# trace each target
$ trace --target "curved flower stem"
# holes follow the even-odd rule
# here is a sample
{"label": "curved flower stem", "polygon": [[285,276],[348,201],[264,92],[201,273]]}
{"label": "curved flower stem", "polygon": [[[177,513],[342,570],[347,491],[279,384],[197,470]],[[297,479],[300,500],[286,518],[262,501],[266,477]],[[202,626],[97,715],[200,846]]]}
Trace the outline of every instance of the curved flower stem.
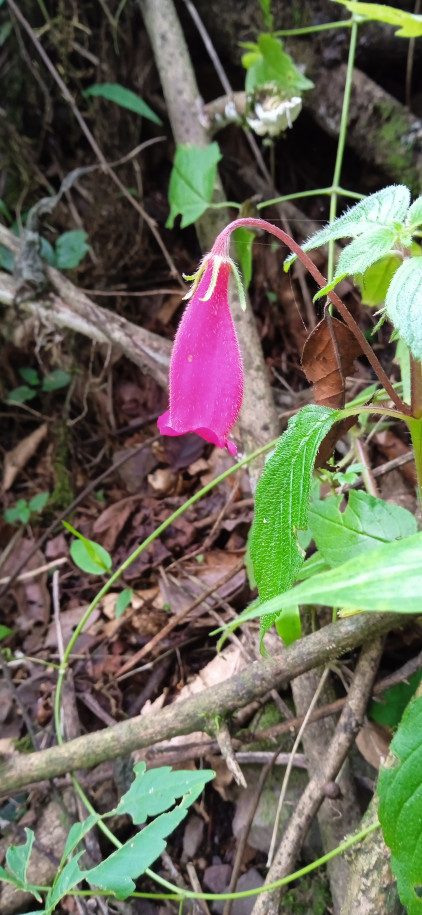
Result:
{"label": "curved flower stem", "polygon": [[70,656],[74,646],[94,610],[113,585],[147,547],[163,533],[169,525],[217,485],[232,474],[275,446],[277,438],[236,463],[205,486],[196,493],[174,512],[145,539],[119,567],[102,587],[88,607],[82,618],[78,624],[65,650],[59,670],[56,690],[54,712],[56,734],[58,743],[63,744],[63,738],[60,717],[61,694]]}
{"label": "curved flower stem", "polygon": [[[225,256],[227,251],[231,232],[238,227],[246,227],[262,229],[277,237],[298,257],[322,289],[326,284],[326,280],[307,254],[284,230],[262,219],[251,217],[246,217],[235,220],[229,224],[217,238],[211,252],[216,255]],[[334,291],[329,291],[328,297],[335,306],[354,335],[382,385],[399,411],[408,416],[412,415],[410,407],[401,400],[387,376],[382,366],[356,322],[340,298]]]}

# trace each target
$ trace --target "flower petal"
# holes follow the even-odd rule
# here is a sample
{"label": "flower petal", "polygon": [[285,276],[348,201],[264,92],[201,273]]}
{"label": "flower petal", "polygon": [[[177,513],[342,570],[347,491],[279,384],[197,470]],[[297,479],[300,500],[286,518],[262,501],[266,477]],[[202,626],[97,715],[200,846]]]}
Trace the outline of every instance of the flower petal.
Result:
{"label": "flower petal", "polygon": [[228,300],[228,284],[232,267],[230,259],[219,259],[218,272],[216,277],[214,258],[210,257],[199,283],[185,311],[176,335],[170,366],[170,408],[157,420],[161,434],[174,435],[195,432],[219,447],[227,447],[230,453],[236,453],[236,446],[226,439],[238,416],[243,393],[243,374],[241,358]]}

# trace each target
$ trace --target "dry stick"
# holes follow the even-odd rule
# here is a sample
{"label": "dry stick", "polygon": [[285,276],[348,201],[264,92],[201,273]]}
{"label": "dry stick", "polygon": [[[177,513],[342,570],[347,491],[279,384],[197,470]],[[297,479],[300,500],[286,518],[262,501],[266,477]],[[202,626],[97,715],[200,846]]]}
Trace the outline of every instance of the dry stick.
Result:
{"label": "dry stick", "polygon": [[[137,201],[132,197],[106,160],[102,152],[79,110],[72,95],[58,73],[34,32],[31,26],[20,11],[14,0],[7,0],[9,6],[15,16],[22,25],[50,73],[57,84],[64,98],[69,105],[80,127],[103,169],[112,179],[123,195],[144,219],[155,238],[164,256],[173,276],[179,277],[179,274],[169,253],[161,238],[154,221]],[[183,283],[180,277],[181,288],[183,288]]]}
{"label": "dry stick", "polygon": [[[274,882],[293,871],[296,859],[313,818],[324,800],[326,784],[336,778],[360,729],[378,665],[382,654],[383,640],[379,633],[362,650],[347,700],[324,760],[322,760],[319,772],[315,773],[304,792],[292,815],[273,864],[268,873],[266,883]],[[280,894],[278,890],[258,897],[254,906],[252,915],[278,915]]]}
{"label": "dry stick", "polygon": [[123,675],[135,666],[158,644],[192,612],[196,607],[200,605],[217,590],[233,578],[235,574],[243,568],[244,563],[243,559],[216,583],[215,583],[198,596],[189,606],[179,614],[174,616],[162,629],[128,661],[122,667],[119,672],[119,677]]}
{"label": "dry stick", "polygon": [[160,438],[160,434],[150,438],[137,448],[128,450],[120,459],[110,466],[98,477],[89,483],[73,501],[49,526],[42,536],[38,539],[29,553],[25,558],[17,567],[12,575],[8,579],[6,584],[0,591],[0,597],[4,594],[17,578],[22,570],[37,551],[42,548],[54,531],[69,514],[73,512],[86,496],[90,493],[111,474],[118,469],[128,460],[135,455],[140,453],[144,448],[151,445]]}
{"label": "dry stick", "polygon": [[304,672],[320,665],[391,629],[405,624],[411,617],[400,614],[363,613],[333,623],[282,650],[272,658],[253,663],[240,673],[213,687],[206,689],[198,695],[162,709],[152,716],[141,716],[105,729],[31,755],[14,753],[10,760],[0,760],[0,793],[7,793],[30,783],[57,776],[81,767],[90,768],[107,759],[112,759],[177,735],[185,735],[200,730],[212,729],[217,716],[234,712],[265,695],[271,689],[283,686]]}
{"label": "dry stick", "polygon": [[282,810],[291,773],[295,759],[296,753],[302,738],[303,733],[315,707],[317,701],[324,686],[329,673],[329,668],[326,667],[319,681],[318,685],[298,732],[290,754],[289,762],[287,766],[282,785],[279,798],[275,817],[273,830],[267,862],[267,867],[271,867],[273,860],[279,825]]}

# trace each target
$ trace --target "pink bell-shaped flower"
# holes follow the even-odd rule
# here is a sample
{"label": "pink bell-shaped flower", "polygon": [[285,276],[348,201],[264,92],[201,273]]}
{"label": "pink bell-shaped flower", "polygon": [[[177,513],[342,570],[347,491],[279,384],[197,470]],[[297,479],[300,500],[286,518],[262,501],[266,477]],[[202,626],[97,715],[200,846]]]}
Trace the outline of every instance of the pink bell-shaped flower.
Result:
{"label": "pink bell-shaped flower", "polygon": [[204,261],[197,277],[192,296],[177,331],[170,363],[169,400],[169,409],[158,418],[158,428],[163,435],[175,436],[194,431],[207,441],[222,448],[226,447],[233,456],[237,451],[236,445],[227,438],[239,414],[243,393],[243,372],[240,352],[228,301],[228,285],[231,272],[236,269],[231,259],[211,253]]}

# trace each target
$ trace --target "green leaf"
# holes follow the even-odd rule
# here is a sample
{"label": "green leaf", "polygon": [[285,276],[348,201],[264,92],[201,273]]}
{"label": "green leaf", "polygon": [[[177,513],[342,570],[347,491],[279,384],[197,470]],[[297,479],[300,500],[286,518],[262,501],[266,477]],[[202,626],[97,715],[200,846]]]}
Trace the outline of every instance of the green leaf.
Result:
{"label": "green leaf", "polygon": [[405,341],[416,359],[422,360],[422,257],[407,258],[394,274],[386,296],[385,305],[387,314],[398,333]]}
{"label": "green leaf", "polygon": [[64,851],[63,850],[62,860],[65,860],[76,848],[79,843],[100,819],[100,814],[91,814],[81,823],[74,823],[70,828]]}
{"label": "green leaf", "polygon": [[61,369],[57,369],[45,376],[42,383],[42,390],[45,392],[50,392],[61,389],[70,383],[71,377],[67,371]]}
{"label": "green leaf", "polygon": [[130,604],[133,596],[133,590],[129,588],[125,588],[118,596],[116,602],[115,609],[115,613],[116,619],[120,618]]}
{"label": "green leaf", "polygon": [[388,289],[394,274],[402,262],[402,259],[394,255],[388,255],[370,266],[361,276],[355,271],[354,279],[355,283],[360,287],[363,304],[374,307],[384,303]]}
{"label": "green leaf", "polygon": [[21,404],[33,399],[37,396],[37,391],[27,385],[23,385],[16,388],[11,391],[8,395],[6,401],[7,404]]}
{"label": "green leaf", "polygon": [[391,850],[391,869],[397,880],[397,887],[401,902],[407,907],[408,915],[419,915],[422,910],[422,900],[414,890],[422,884],[422,752],[422,696],[411,702],[404,714],[401,724],[391,744],[391,751],[397,759],[393,768],[385,768],[380,771],[378,785],[379,803],[379,816],[385,841]]}
{"label": "green leaf", "polygon": [[5,510],[4,515],[5,522],[12,524],[18,522],[25,524],[29,521],[31,511],[26,500],[24,499],[19,499],[15,505],[10,508]]}
{"label": "green leaf", "polygon": [[63,524],[77,539],[71,543],[70,551],[72,558],[76,565],[86,572],[92,574],[102,574],[111,570],[112,560],[109,553],[100,545],[93,541],[86,538],[81,534],[67,522],[63,520]]}
{"label": "green leaf", "polygon": [[176,799],[195,792],[191,802],[202,792],[204,785],[214,777],[215,773],[211,770],[187,771],[174,771],[168,766],[147,770],[145,763],[141,762],[134,766],[135,779],[129,789],[121,799],[115,811],[116,814],[129,814],[135,824],[143,824],[147,818],[162,813],[175,803]]}
{"label": "green leaf", "polygon": [[251,92],[260,87],[273,84],[284,91],[289,98],[299,94],[303,91],[313,88],[313,83],[302,74],[295,65],[290,55],[285,52],[281,41],[267,33],[263,33],[258,36],[257,50],[248,55],[244,55],[242,62],[248,71],[245,84],[246,91]]}
{"label": "green leaf", "polygon": [[55,248],[56,258],[56,265],[58,269],[72,269],[77,267],[85,255],[91,249],[86,242],[87,234],[84,230],[72,230],[62,234],[57,240]]}
{"label": "green leaf", "polygon": [[70,859],[69,859],[63,868],[58,874],[53,884],[46,897],[46,910],[52,912],[60,900],[69,893],[69,892],[75,885],[83,880],[86,875],[80,870],[78,862],[80,858],[84,853],[83,849]]}
{"label": "green leaf", "polygon": [[46,261],[49,265],[53,267],[57,267],[57,260],[55,251],[53,247],[45,238],[41,237],[40,239],[41,243],[41,255],[42,259]]}
{"label": "green leaf", "polygon": [[28,367],[24,367],[19,369],[19,373],[23,380],[29,385],[35,387],[39,385],[40,381],[38,372],[32,368]]}
{"label": "green leaf", "polygon": [[8,272],[12,273],[14,268],[14,255],[9,249],[2,245],[0,245],[0,267]]}
{"label": "green leaf", "polygon": [[300,611],[298,606],[293,606],[286,609],[275,621],[275,625],[278,633],[286,646],[301,638],[302,632],[301,620],[300,615]]}
{"label": "green leaf", "polygon": [[13,630],[12,630],[8,627],[2,624],[0,624],[0,641],[8,637],[8,636],[13,634]]}
{"label": "green leaf", "polygon": [[111,83],[105,83],[101,84],[95,84],[91,86],[82,93],[84,97],[102,97],[136,113],[142,117],[144,117],[157,124],[162,126],[162,121],[148,105],[137,95],[119,84]]}
{"label": "green leaf", "polygon": [[236,252],[243,278],[245,290],[249,287],[252,275],[252,254],[253,242],[256,236],[255,233],[244,227],[239,227],[233,231],[232,236],[235,246]]}
{"label": "green leaf", "polygon": [[304,563],[297,576],[297,581],[304,581],[316,574],[329,569],[330,567],[320,554],[321,553],[316,552],[308,559]]}
{"label": "green leaf", "polygon": [[400,26],[395,36],[409,38],[422,36],[422,16],[403,11],[383,4],[378,4],[362,2],[357,2],[357,0],[335,0],[363,20],[383,22],[395,26]]}
{"label": "green leaf", "polygon": [[112,560],[109,553],[100,545],[91,541],[76,540],[71,543],[70,550],[70,554],[73,562],[83,571],[90,574],[103,574],[110,571],[112,564]]}
{"label": "green leaf", "polygon": [[422,195],[414,201],[409,210],[407,216],[407,224],[412,231],[418,228],[422,225]]}
{"label": "green leaf", "polygon": [[271,10],[272,0],[259,0],[259,3],[263,17],[265,26],[270,32],[273,30],[273,16]]}
{"label": "green leaf", "polygon": [[318,574],[256,607],[247,610],[239,618],[240,623],[260,616],[271,615],[274,620],[284,609],[303,604],[322,604],[334,607],[341,607],[346,612],[365,611],[408,613],[421,613],[422,573],[422,531],[404,540],[388,543],[360,554],[331,570]]}
{"label": "green leaf", "polygon": [[35,837],[31,829],[25,828],[26,840],[25,844],[18,846],[10,845],[6,853],[6,863],[8,868],[22,887],[26,887],[26,873]]}
{"label": "green leaf", "polygon": [[181,227],[184,228],[192,224],[206,211],[212,200],[217,171],[217,165],[222,157],[218,144],[214,142],[203,149],[194,145],[182,144],[177,146],[173,167],[170,178],[169,191],[170,213],[166,224],[166,228],[172,228],[177,215],[182,215]]}
{"label": "green leaf", "polygon": [[349,495],[348,503],[344,512],[339,511],[343,496],[330,497],[323,501],[312,502],[309,511],[309,526],[320,554],[329,566],[337,566],[344,561],[367,551],[381,543],[394,541],[411,536],[417,532],[417,523],[413,515],[404,508],[394,504],[390,504],[363,491],[351,491]]}
{"label": "green leaf", "polygon": [[[304,554],[297,541],[297,530],[307,528],[311,480],[315,460],[320,444],[342,412],[316,405],[308,405],[289,421],[288,428],[279,440],[276,450],[267,462],[256,491],[255,516],[250,535],[250,554],[260,599],[264,601],[290,588],[296,579],[303,562]],[[262,621],[262,636],[276,619],[277,613],[273,613]]]}
{"label": "green leaf", "polygon": [[48,501],[50,494],[49,492],[41,492],[36,495],[29,501],[28,505],[31,512],[40,512],[46,505]]}
{"label": "green leaf", "polygon": [[378,701],[372,701],[369,706],[367,715],[380,724],[395,729],[400,722],[406,707],[413,696],[422,679],[422,668],[413,674],[407,681],[401,682],[386,690],[378,696]]}
{"label": "green leaf", "polygon": [[346,275],[353,275],[356,273],[363,273],[378,260],[390,252],[396,237],[396,231],[389,228],[382,227],[378,228],[371,228],[346,246],[341,252],[336,268],[335,277],[342,277]]}
{"label": "green leaf", "polygon": [[[355,237],[375,227],[393,228],[394,223],[403,222],[406,216],[410,202],[410,190],[404,185],[393,185],[385,188],[360,201],[350,208],[333,222],[309,237],[301,247],[306,251],[311,250],[327,243],[331,240],[348,237]],[[292,254],[285,262],[285,270],[296,257]]]}
{"label": "green leaf", "polygon": [[410,404],[411,400],[411,375],[410,352],[408,347],[402,338],[399,338],[396,345],[395,362],[399,364],[400,368],[400,374],[402,385],[402,396],[405,403]]}

